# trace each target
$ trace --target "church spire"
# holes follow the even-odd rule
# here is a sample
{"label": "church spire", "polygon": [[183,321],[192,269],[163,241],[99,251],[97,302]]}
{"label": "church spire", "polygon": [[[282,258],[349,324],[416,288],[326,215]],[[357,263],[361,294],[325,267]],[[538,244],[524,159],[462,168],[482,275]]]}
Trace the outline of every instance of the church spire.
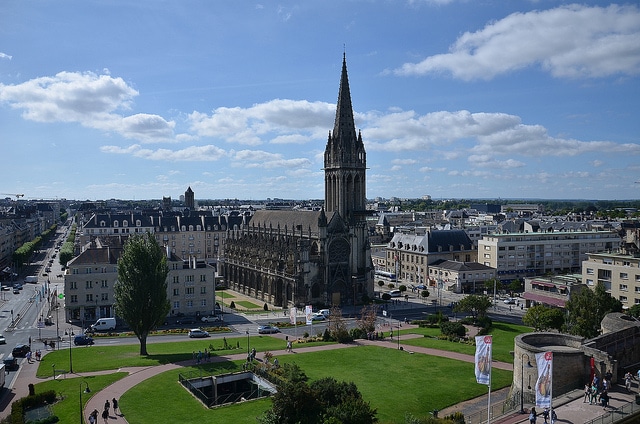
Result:
{"label": "church spire", "polygon": [[340,141],[341,144],[348,143],[356,139],[356,134],[349,84],[347,71],[346,58],[346,53],[343,53],[343,58],[341,78],[335,119],[333,133],[333,138]]}
{"label": "church spire", "polygon": [[329,135],[324,156],[325,184],[325,211],[330,212],[337,211],[343,219],[352,220],[356,214],[360,214],[365,210],[366,198],[366,154],[361,134],[356,132],[346,63],[346,54],[343,54],[342,68],[336,113],[333,131]]}

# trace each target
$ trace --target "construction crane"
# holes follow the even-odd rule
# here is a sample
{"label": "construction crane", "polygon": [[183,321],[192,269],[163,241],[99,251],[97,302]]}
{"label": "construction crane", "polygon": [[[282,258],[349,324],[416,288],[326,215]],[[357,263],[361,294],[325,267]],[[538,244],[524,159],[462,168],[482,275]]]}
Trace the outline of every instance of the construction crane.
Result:
{"label": "construction crane", "polygon": [[13,196],[17,197],[16,198],[16,200],[22,197],[24,197],[24,194],[16,194],[10,193],[12,194],[6,193],[0,193],[0,195]]}

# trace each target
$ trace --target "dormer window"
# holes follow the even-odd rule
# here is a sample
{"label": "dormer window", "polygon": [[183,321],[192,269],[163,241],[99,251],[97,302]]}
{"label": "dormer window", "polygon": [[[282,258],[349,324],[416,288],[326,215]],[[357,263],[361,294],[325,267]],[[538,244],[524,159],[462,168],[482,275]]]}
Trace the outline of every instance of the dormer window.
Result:
{"label": "dormer window", "polygon": [[100,221],[100,227],[104,227],[106,226],[106,222],[104,221]]}
{"label": "dormer window", "polygon": [[140,220],[136,220],[136,227],[141,227],[141,222]]}
{"label": "dormer window", "polygon": [[128,227],[128,222],[127,220],[123,220],[123,227]]}
{"label": "dormer window", "polygon": [[118,227],[119,225],[119,221],[115,220],[114,222],[113,220],[113,227]]}

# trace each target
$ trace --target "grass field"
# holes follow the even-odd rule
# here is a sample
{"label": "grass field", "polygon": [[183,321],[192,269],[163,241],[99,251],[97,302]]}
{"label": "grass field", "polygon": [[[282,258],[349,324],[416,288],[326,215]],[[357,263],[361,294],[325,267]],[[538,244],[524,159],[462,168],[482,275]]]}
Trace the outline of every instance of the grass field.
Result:
{"label": "grass field", "polygon": [[[474,364],[450,359],[373,346],[362,346],[346,349],[278,356],[280,363],[296,362],[312,380],[330,375],[339,380],[355,382],[364,397],[377,410],[380,422],[385,424],[404,423],[404,414],[408,413],[418,416],[426,416],[434,409],[440,409],[486,393],[486,386],[475,383]],[[125,393],[120,401],[130,423],[212,422],[255,423],[255,417],[270,407],[270,400],[258,400],[210,410],[205,408],[178,384],[178,373],[201,369],[206,374],[240,370],[243,361],[227,361],[218,364],[208,363],[203,365],[165,372],[148,380]],[[247,350],[247,339],[243,337],[226,338],[230,349],[223,349],[223,338],[216,338],[165,342],[159,337],[148,344],[149,357],[139,357],[139,344],[117,346],[99,345],[72,349],[74,371],[82,373],[133,366],[151,366],[192,359],[192,352],[212,348],[215,355],[244,354]],[[122,372],[101,376],[47,381],[36,385],[38,392],[52,387],[65,398],[56,404],[53,409],[63,422],[74,422],[78,414],[78,392],[83,380],[87,381],[94,393],[124,375]],[[525,327],[499,323],[493,323],[493,359],[512,363],[513,359],[510,354],[515,336],[531,330]],[[423,328],[419,329],[405,329],[401,332],[421,334],[429,337],[404,340],[402,344],[428,347],[473,355],[476,349],[471,345],[438,340],[439,329]],[[62,348],[43,357],[38,370],[38,377],[51,377],[53,363],[59,369],[68,368],[69,349]],[[251,336],[248,342],[260,352],[284,349],[282,340],[267,336]],[[511,384],[512,373],[493,368],[492,390]],[[83,401],[93,394],[86,394]]]}

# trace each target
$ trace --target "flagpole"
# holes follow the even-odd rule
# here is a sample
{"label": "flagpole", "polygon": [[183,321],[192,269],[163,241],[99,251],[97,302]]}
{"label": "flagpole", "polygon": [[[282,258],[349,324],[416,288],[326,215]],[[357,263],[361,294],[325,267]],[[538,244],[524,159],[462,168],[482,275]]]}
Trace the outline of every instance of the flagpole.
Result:
{"label": "flagpole", "polygon": [[488,392],[488,401],[487,420],[487,424],[490,424],[491,420],[490,422],[491,400],[491,378],[492,370],[490,369],[489,377]]}

